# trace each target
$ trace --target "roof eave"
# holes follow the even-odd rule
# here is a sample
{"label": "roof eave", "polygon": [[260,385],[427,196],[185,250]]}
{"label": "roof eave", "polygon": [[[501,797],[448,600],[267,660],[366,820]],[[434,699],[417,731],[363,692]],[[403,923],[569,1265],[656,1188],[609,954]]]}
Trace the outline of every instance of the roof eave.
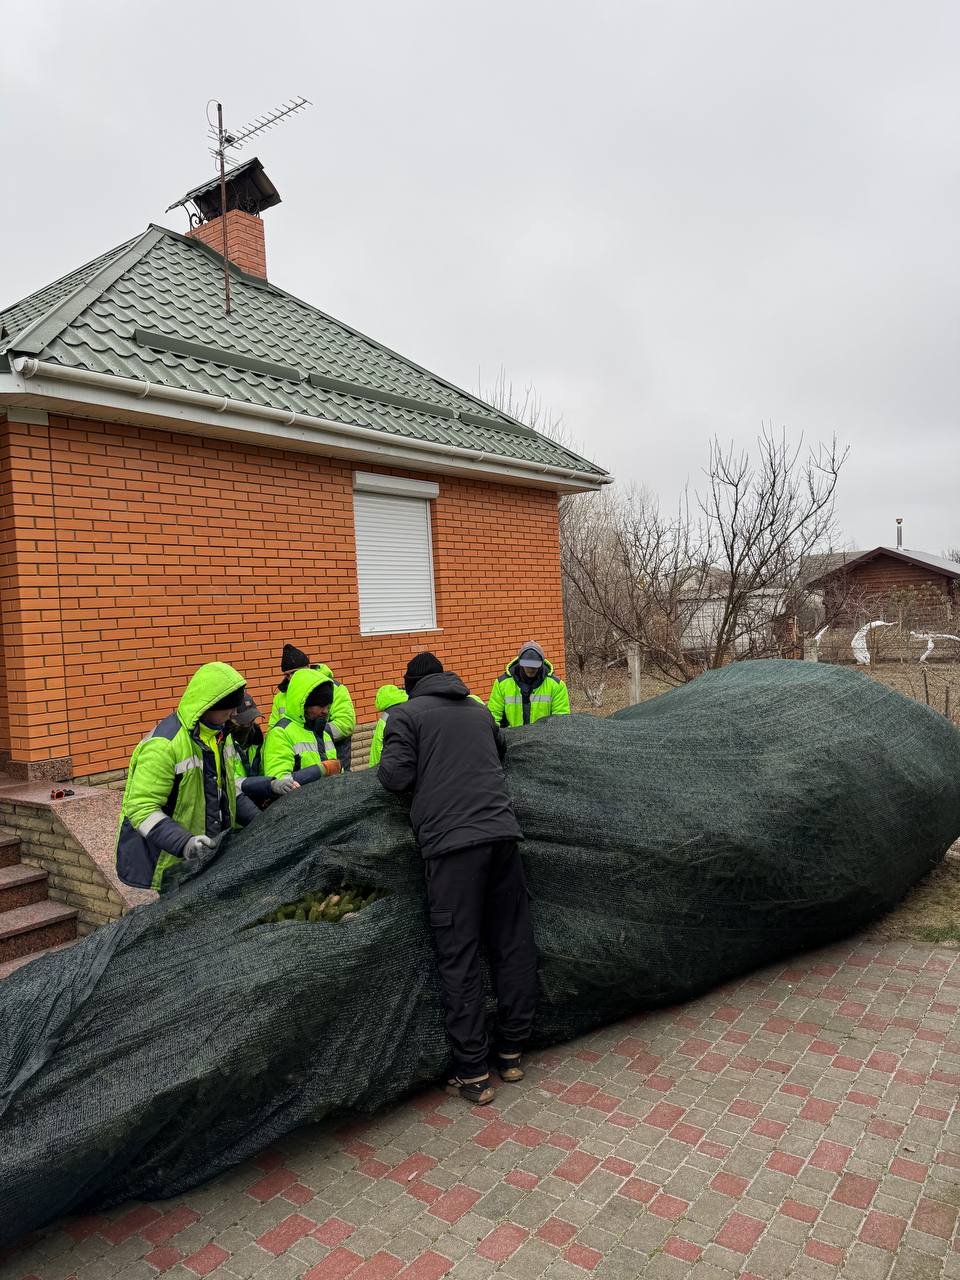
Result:
{"label": "roof eave", "polygon": [[568,493],[596,491],[614,479],[607,472],[592,473],[406,437],[371,428],[274,409],[268,407],[82,369],[56,365],[27,356],[15,356],[10,373],[0,373],[0,403],[45,408],[49,411],[217,438],[236,439],[265,447],[312,452],[422,471],[468,476]]}
{"label": "roof eave", "polygon": [[829,579],[872,560],[881,555],[887,555],[904,563],[910,564],[946,578],[960,579],[960,562],[955,573],[946,565],[937,565],[906,550],[882,546],[878,546],[855,556],[811,581],[809,586],[817,586]]}

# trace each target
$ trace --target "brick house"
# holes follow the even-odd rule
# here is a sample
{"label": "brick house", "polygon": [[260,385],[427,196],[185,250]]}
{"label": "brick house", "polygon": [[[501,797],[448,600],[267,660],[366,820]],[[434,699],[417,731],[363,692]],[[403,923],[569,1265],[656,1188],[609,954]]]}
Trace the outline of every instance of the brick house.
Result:
{"label": "brick house", "polygon": [[[0,588],[0,757],[13,777],[105,779],[124,768],[133,744],[175,704],[188,674],[204,661],[220,657],[240,668],[262,709],[269,708],[282,643],[290,640],[349,684],[361,723],[374,721],[373,696],[378,684],[398,679],[411,652],[430,646],[484,696],[506,657],[527,637],[539,638],[562,671],[563,639],[558,532],[558,496],[597,489],[611,478],[600,468],[268,281],[262,213],[280,198],[255,159],[230,174],[225,219],[213,183],[189,193],[194,226],[186,236],[155,225],[0,313],[0,525],[3,540]],[[223,230],[227,238],[232,310],[224,314]]]}
{"label": "brick house", "polygon": [[880,546],[862,553],[848,553],[841,563],[816,579],[812,585],[823,591],[825,615],[833,626],[855,627],[872,618],[884,618],[918,628],[955,627],[960,609],[960,563],[917,551]]}

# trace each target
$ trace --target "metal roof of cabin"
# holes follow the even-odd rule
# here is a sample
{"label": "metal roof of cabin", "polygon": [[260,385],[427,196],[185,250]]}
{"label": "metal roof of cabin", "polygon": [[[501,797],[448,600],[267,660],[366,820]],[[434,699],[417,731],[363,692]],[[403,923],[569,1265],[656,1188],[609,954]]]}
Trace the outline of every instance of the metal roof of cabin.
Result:
{"label": "metal roof of cabin", "polygon": [[224,315],[222,257],[201,242],[152,224],[146,231],[0,313],[0,355],[30,355],[45,361],[376,429],[390,435],[435,442],[498,457],[590,472],[602,483],[608,474],[601,468],[296,297],[231,265],[232,315]]}

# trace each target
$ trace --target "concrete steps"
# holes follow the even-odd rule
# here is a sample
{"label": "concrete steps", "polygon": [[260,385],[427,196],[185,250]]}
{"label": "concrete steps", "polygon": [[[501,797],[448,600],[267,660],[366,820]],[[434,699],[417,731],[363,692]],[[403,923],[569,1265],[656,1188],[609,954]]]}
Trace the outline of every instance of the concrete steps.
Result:
{"label": "concrete steps", "polygon": [[77,938],[77,909],[49,900],[47,894],[47,873],[41,869],[21,863],[19,838],[6,833],[0,833],[0,980],[38,955],[68,945]]}
{"label": "concrete steps", "polygon": [[75,943],[76,939],[49,947],[41,951],[24,955],[0,964],[0,981],[18,969],[43,956],[53,954],[67,949]]}
{"label": "concrete steps", "polygon": [[47,872],[41,869],[22,864],[15,864],[5,867],[0,867],[0,922],[2,922],[2,913],[21,907],[44,901],[47,897]]}

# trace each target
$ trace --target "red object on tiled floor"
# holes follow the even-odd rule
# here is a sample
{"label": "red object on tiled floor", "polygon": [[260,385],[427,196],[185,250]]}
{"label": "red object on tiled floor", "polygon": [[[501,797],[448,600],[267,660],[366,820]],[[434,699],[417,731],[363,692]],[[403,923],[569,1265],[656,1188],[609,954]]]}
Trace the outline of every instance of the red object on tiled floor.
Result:
{"label": "red object on tiled floor", "polygon": [[856,1174],[848,1173],[843,1175],[837,1187],[833,1193],[833,1199],[843,1204],[863,1209],[868,1208],[872,1201],[878,1185],[878,1181]]}
{"label": "red object on tiled floor", "polygon": [[287,1217],[275,1226],[257,1238],[256,1243],[263,1249],[277,1256],[283,1253],[292,1245],[315,1230],[318,1223],[299,1214],[294,1214]]}
{"label": "red object on tiled floor", "polygon": [[580,1183],[595,1169],[600,1162],[597,1157],[584,1153],[577,1153],[570,1156],[554,1169],[555,1176],[574,1183]]}
{"label": "red object on tiled floor", "polygon": [[702,1247],[679,1237],[670,1237],[663,1246],[663,1252],[670,1256],[676,1257],[684,1261],[695,1262],[703,1252]]}
{"label": "red object on tiled floor", "polygon": [[230,1254],[221,1247],[211,1242],[204,1246],[189,1257],[183,1259],[182,1265],[193,1272],[199,1277],[204,1277],[214,1270],[229,1258]]}
{"label": "red object on tiled floor", "polygon": [[341,1243],[355,1232],[356,1228],[352,1225],[337,1217],[331,1217],[315,1227],[311,1234],[316,1239],[327,1246],[335,1246]]}
{"label": "red object on tiled floor", "polygon": [[178,1205],[169,1212],[160,1217],[141,1228],[139,1234],[146,1240],[156,1245],[162,1245],[190,1226],[200,1218],[199,1213],[185,1205]]}
{"label": "red object on tiled floor", "polygon": [[481,1256],[497,1262],[501,1262],[512,1256],[529,1235],[526,1229],[511,1223],[505,1223],[497,1227],[477,1245],[476,1252]]}
{"label": "red object on tiled floor", "polygon": [[481,1197],[479,1192],[467,1187],[455,1187],[441,1196],[430,1208],[429,1212],[436,1217],[453,1224],[471,1209]]}
{"label": "red object on tiled floor", "polygon": [[564,1251],[563,1256],[568,1262],[585,1270],[591,1271],[597,1267],[603,1258],[603,1254],[594,1249],[575,1243],[570,1246]]}
{"label": "red object on tiled floor", "polygon": [[101,1229],[100,1234],[113,1245],[118,1245],[133,1236],[140,1233],[144,1228],[161,1216],[158,1210],[150,1205],[140,1204],[128,1210]]}
{"label": "red object on tiled floor", "polygon": [[536,1234],[541,1238],[552,1244],[559,1246],[566,1245],[577,1233],[577,1227],[560,1219],[551,1218],[540,1227]]}
{"label": "red object on tiled floor", "polygon": [[343,1280],[354,1273],[363,1260],[361,1256],[343,1248],[338,1248],[329,1254],[319,1263],[305,1272],[300,1280]]}
{"label": "red object on tiled floor", "polygon": [[170,1246],[159,1246],[144,1255],[144,1260],[161,1273],[168,1270],[181,1260],[182,1255],[180,1251]]}
{"label": "red object on tiled floor", "polygon": [[353,1280],[390,1280],[398,1274],[404,1267],[403,1261],[395,1256],[385,1251],[380,1251],[364,1262],[352,1274]]}
{"label": "red object on tiled floor", "polygon": [[439,1280],[453,1268],[454,1264],[452,1260],[432,1251],[427,1251],[409,1264],[398,1274],[396,1280]]}
{"label": "red object on tiled floor", "polygon": [[258,1179],[245,1189],[249,1196],[265,1202],[277,1195],[287,1187],[298,1181],[297,1175],[290,1170],[283,1168],[277,1168]]}
{"label": "red object on tiled floor", "polygon": [[716,1243],[733,1251],[745,1254],[751,1250],[764,1230],[764,1222],[735,1211],[726,1221],[716,1237]]}
{"label": "red object on tiled floor", "polygon": [[905,1220],[877,1211],[870,1211],[860,1229],[859,1238],[864,1242],[892,1252],[896,1251],[907,1225]]}

